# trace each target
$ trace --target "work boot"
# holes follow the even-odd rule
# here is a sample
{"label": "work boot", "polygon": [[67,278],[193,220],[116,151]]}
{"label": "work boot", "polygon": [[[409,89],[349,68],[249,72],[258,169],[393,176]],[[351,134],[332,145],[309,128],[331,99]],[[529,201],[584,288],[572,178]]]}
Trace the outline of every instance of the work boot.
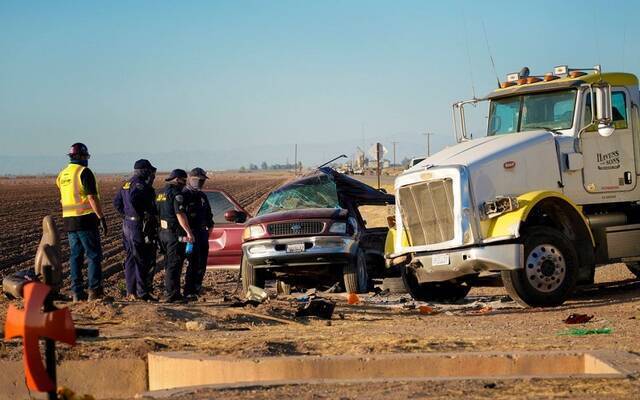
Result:
{"label": "work boot", "polygon": [[81,302],[87,300],[87,294],[83,291],[81,292],[74,292],[72,296],[72,301],[75,303]]}
{"label": "work boot", "polygon": [[102,286],[98,288],[94,289],[89,289],[88,299],[89,301],[101,299],[102,298],[104,294]]}
{"label": "work boot", "polygon": [[144,295],[137,297],[137,299],[142,301],[149,302],[158,302],[158,299],[156,298],[152,295],[148,293]]}
{"label": "work boot", "polygon": [[132,294],[130,294],[125,297],[125,301],[132,302],[138,301],[139,299],[138,297]]}
{"label": "work boot", "polygon": [[188,302],[196,302],[198,300],[198,296],[195,294],[189,294],[185,295],[185,300]]}
{"label": "work boot", "polygon": [[163,300],[161,301],[164,303],[184,303],[185,301],[184,297],[182,295],[178,294],[179,295],[169,296],[171,297],[164,296]]}

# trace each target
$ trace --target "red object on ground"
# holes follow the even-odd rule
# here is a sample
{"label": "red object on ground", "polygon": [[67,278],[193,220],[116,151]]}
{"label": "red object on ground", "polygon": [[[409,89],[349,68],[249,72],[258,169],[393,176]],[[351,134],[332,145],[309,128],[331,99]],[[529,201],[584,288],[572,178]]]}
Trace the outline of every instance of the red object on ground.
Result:
{"label": "red object on ground", "polygon": [[360,301],[359,296],[355,293],[349,293],[347,297],[347,301],[349,305],[358,304]]}
{"label": "red object on ground", "polygon": [[590,320],[594,318],[594,316],[593,315],[581,314],[577,314],[571,313],[564,321],[564,323],[569,324],[581,324],[589,322]]}
{"label": "red object on ground", "polygon": [[13,305],[9,305],[5,325],[5,340],[17,337],[23,337],[23,360],[27,385],[30,390],[42,392],[48,392],[57,389],[47,373],[40,354],[39,341],[42,337],[74,345],[76,340],[76,334],[70,310],[66,308],[44,313],[42,310],[45,299],[51,290],[49,286],[41,283],[34,282],[24,285],[24,310],[20,310]]}

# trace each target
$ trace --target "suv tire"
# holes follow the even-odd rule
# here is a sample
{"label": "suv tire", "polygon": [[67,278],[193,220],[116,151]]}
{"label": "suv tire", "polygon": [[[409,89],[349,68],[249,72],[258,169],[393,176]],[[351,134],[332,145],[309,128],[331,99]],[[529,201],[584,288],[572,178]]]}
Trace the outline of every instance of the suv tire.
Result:
{"label": "suv tire", "polygon": [[343,277],[346,293],[363,293],[367,292],[368,286],[368,278],[366,260],[365,254],[362,249],[358,249],[355,259],[343,267]]}
{"label": "suv tire", "polygon": [[241,275],[243,291],[243,297],[247,293],[249,286],[256,286],[262,288],[265,286],[265,281],[259,272],[255,269],[253,265],[249,263],[245,257],[242,257],[241,264]]}

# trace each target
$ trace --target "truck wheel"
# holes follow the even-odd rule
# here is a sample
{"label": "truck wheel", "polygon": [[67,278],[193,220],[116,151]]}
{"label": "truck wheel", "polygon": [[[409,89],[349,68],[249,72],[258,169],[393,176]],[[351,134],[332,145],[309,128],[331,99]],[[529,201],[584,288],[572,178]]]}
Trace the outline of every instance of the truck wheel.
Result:
{"label": "truck wheel", "polygon": [[539,307],[556,306],[561,305],[572,292],[576,284],[577,277],[578,259],[576,251],[569,240],[564,234],[553,228],[539,226],[527,230],[524,235],[524,267],[513,271],[502,271],[501,275],[505,287],[510,297],[523,306]]}
{"label": "truck wheel", "polygon": [[626,264],[629,271],[633,273],[636,277],[640,279],[640,263],[636,263],[638,262],[634,263],[630,263]]}
{"label": "truck wheel", "polygon": [[241,274],[243,290],[243,296],[247,293],[249,286],[256,286],[264,289],[265,284],[264,279],[260,276],[261,274],[255,269],[253,265],[248,262],[245,257],[242,257],[241,264]]}
{"label": "truck wheel", "polygon": [[276,286],[277,294],[280,295],[289,295],[291,292],[291,285],[280,280],[276,280]]}
{"label": "truck wheel", "polygon": [[368,286],[368,278],[365,253],[359,248],[355,259],[347,264],[343,268],[343,277],[346,293],[363,293],[367,292]]}
{"label": "truck wheel", "polygon": [[447,281],[437,282],[419,283],[413,269],[407,266],[402,266],[401,269],[403,282],[407,291],[415,300],[433,302],[456,302],[465,298],[472,287],[466,283],[462,284]]}

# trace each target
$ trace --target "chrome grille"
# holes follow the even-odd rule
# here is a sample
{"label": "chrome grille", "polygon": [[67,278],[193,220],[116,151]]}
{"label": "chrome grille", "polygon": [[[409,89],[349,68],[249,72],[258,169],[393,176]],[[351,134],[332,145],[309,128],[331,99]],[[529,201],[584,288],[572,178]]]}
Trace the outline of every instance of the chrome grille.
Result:
{"label": "chrome grille", "polygon": [[412,246],[429,245],[454,239],[454,215],[453,211],[454,203],[453,199],[452,180],[448,179],[437,180],[415,184],[400,188],[399,193],[399,201],[404,229]]}
{"label": "chrome grille", "polygon": [[324,223],[319,221],[294,221],[296,222],[273,223],[267,226],[268,233],[272,236],[306,235],[311,234],[318,234],[322,232],[324,228]]}

